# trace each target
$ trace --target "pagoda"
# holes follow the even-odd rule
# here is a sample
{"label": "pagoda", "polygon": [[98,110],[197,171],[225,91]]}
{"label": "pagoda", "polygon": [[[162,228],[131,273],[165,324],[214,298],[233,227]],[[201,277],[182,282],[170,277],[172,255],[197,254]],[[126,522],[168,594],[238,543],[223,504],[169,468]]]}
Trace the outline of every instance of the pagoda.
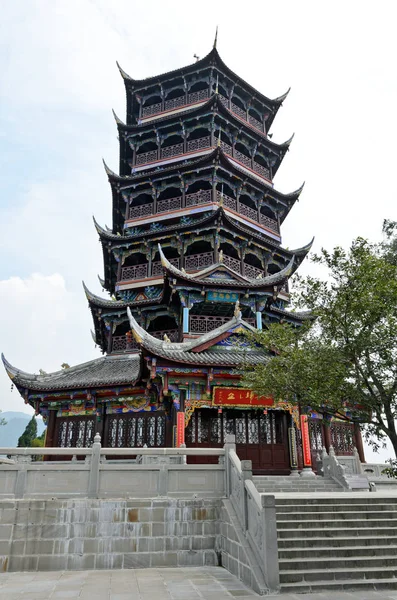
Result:
{"label": "pagoda", "polygon": [[[100,282],[110,295],[105,299],[84,288],[94,322],[93,339],[104,355],[92,361],[52,373],[28,374],[10,365],[3,356],[6,371],[24,399],[48,422],[46,446],[88,447],[98,431],[104,446],[126,448],[175,446],[216,447],[224,444],[226,434],[234,433],[240,458],[251,459],[256,473],[288,473],[304,463],[299,408],[269,399],[257,399],[239,383],[242,363],[255,364],[269,359],[263,350],[249,346],[244,332],[260,329],[273,322],[288,322],[298,327],[309,315],[290,311],[288,281],[310,250],[311,242],[293,251],[281,244],[281,227],[301,193],[302,187],[287,195],[276,190],[272,182],[293,139],[280,144],[273,142],[269,130],[287,94],[270,100],[230,70],[221,59],[215,45],[208,55],[189,66],[142,80],[135,80],[119,67],[126,91],[126,122],[115,116],[120,146],[118,175],[104,164],[112,194],[112,229],[95,224],[103,250],[104,272]],[[344,454],[352,452],[354,431],[341,425],[332,439],[321,423],[311,420],[311,451],[331,443]]]}

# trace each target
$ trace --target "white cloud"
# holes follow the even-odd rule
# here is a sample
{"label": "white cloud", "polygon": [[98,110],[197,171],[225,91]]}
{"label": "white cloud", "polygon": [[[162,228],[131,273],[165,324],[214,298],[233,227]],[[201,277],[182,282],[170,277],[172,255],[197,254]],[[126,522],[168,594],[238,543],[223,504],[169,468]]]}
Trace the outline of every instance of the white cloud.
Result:
{"label": "white cloud", "polygon": [[[77,294],[67,289],[63,276],[58,273],[46,276],[40,273],[35,273],[25,279],[14,277],[0,281],[0,300],[2,308],[0,315],[1,349],[10,363],[24,371],[38,373],[40,368],[48,372],[60,369],[62,362],[74,364],[95,358],[98,354],[90,335],[90,316],[82,294]],[[11,393],[11,382],[3,369],[0,369],[0,410],[24,410],[23,402],[16,389]]]}

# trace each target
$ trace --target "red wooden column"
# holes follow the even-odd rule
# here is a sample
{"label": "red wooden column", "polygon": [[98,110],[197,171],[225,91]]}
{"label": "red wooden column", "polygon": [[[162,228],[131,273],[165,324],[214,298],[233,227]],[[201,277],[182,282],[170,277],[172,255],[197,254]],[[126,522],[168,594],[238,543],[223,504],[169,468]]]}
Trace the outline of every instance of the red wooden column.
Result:
{"label": "red wooden column", "polygon": [[360,461],[365,464],[365,457],[363,443],[360,427],[359,423],[354,423],[354,442],[359,455]]}
{"label": "red wooden column", "polygon": [[55,441],[54,437],[55,437],[56,415],[57,411],[55,410],[50,410],[49,412],[46,437],[45,444],[46,447],[55,447]]}

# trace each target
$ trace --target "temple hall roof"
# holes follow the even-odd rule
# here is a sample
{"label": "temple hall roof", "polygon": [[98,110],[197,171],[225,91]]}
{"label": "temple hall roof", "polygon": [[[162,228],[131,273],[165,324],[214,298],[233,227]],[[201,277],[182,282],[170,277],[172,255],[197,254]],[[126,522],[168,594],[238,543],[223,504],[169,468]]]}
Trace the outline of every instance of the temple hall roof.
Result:
{"label": "temple hall roof", "polygon": [[2,359],[7,373],[12,381],[20,388],[38,391],[56,391],[72,389],[81,389],[112,385],[132,385],[139,379],[141,371],[141,359],[139,353],[100,357],[88,362],[47,374],[33,374],[22,371],[11,365],[2,354]]}

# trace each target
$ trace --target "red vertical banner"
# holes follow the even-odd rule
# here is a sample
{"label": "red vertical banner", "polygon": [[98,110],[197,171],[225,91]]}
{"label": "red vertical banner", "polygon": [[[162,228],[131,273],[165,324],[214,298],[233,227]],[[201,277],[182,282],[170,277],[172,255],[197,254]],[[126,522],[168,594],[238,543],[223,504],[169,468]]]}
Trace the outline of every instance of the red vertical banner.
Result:
{"label": "red vertical banner", "polygon": [[181,445],[185,443],[185,413],[181,411],[177,412],[177,424],[176,443],[176,447],[180,447]]}
{"label": "red vertical banner", "polygon": [[310,438],[309,434],[308,419],[307,415],[301,415],[300,419],[301,423],[302,446],[303,448],[303,458],[304,466],[312,467]]}

